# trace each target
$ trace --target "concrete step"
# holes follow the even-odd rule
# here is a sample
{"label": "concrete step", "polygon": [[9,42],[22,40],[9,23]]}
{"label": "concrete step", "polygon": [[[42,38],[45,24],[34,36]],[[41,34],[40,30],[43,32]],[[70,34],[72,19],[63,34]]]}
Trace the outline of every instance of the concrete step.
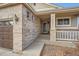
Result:
{"label": "concrete step", "polygon": [[36,41],[34,42],[28,47],[24,50],[22,55],[25,56],[40,56],[41,52],[43,48],[44,44],[43,42]]}

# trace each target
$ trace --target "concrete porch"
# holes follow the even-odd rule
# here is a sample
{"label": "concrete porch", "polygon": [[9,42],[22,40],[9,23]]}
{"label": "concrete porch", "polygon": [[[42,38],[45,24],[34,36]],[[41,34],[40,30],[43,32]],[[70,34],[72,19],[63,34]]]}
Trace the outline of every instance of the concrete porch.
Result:
{"label": "concrete porch", "polygon": [[37,39],[36,41],[41,42],[45,43],[43,44],[55,45],[65,47],[69,47],[76,48],[76,44],[75,46],[74,42],[68,41],[70,42],[66,41],[58,41],[52,42],[54,41],[50,40],[50,35],[46,34],[40,34]]}
{"label": "concrete porch", "polygon": [[44,46],[44,43],[42,42],[38,42],[36,41],[34,42],[28,47],[23,51],[21,52],[23,53],[16,53],[14,52],[10,49],[8,49],[0,47],[0,56],[40,56],[42,50]]}

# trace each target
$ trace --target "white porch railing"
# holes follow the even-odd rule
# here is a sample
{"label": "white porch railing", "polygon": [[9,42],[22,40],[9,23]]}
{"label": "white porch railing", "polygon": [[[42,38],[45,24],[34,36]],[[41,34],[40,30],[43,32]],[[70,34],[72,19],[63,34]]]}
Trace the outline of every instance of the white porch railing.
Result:
{"label": "white porch railing", "polygon": [[73,41],[78,41],[79,39],[79,31],[68,31],[64,30],[66,31],[56,31],[56,40],[61,40],[70,41],[68,40]]}

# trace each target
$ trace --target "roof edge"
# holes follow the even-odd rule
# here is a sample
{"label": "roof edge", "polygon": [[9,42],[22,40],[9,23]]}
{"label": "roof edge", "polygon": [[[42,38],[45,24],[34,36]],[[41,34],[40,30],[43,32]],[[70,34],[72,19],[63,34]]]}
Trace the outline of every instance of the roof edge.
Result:
{"label": "roof edge", "polygon": [[53,3],[52,4],[50,3],[44,3],[47,4],[53,7],[54,6],[58,8],[65,8],[63,7]]}

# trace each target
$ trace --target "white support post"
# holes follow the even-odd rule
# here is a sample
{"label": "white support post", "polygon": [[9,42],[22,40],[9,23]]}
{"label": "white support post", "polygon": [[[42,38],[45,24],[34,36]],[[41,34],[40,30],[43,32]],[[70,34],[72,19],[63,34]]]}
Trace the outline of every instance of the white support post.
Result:
{"label": "white support post", "polygon": [[55,14],[51,14],[51,24],[50,28],[51,26],[50,31],[50,40],[54,42],[56,41],[56,32],[55,21]]}

